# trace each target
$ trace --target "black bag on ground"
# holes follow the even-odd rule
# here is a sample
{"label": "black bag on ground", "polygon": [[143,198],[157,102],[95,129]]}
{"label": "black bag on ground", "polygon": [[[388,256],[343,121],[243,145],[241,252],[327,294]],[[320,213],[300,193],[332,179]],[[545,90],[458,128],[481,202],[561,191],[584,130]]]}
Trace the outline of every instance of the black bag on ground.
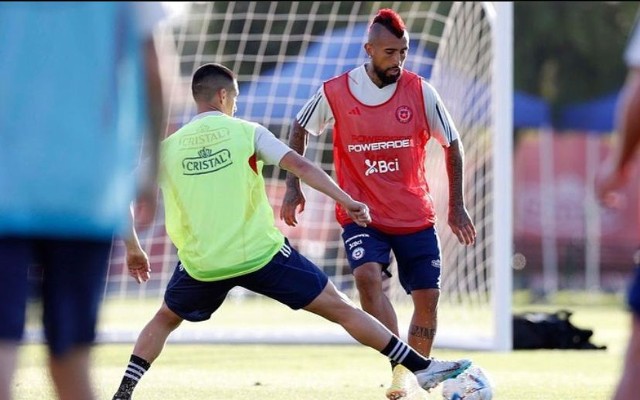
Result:
{"label": "black bag on ground", "polygon": [[572,312],[565,310],[561,310],[554,313],[536,312],[529,312],[521,314],[517,314],[513,316],[513,349],[606,349],[606,346],[597,346],[591,343],[590,339],[593,334],[592,330],[578,328],[569,321]]}

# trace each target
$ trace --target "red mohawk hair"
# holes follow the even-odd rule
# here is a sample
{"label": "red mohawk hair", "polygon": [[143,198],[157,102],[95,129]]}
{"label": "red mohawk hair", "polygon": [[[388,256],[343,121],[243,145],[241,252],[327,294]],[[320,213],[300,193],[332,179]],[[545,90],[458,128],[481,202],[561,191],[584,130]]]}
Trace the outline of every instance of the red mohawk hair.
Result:
{"label": "red mohawk hair", "polygon": [[380,9],[373,19],[369,27],[369,30],[376,23],[383,25],[385,27],[397,37],[400,38],[404,35],[405,29],[405,25],[401,17],[394,11],[390,9],[386,8],[384,9]]}

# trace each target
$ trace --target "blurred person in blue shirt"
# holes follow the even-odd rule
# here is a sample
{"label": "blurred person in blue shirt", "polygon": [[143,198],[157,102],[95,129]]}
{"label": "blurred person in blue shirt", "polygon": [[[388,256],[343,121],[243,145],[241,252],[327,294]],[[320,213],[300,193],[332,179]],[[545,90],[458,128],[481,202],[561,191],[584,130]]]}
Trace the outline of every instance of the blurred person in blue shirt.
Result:
{"label": "blurred person in blue shirt", "polygon": [[[637,18],[635,27],[628,43],[624,58],[628,68],[627,76],[617,108],[617,118],[616,125],[619,137],[616,142],[611,156],[600,172],[596,182],[596,192],[601,202],[605,205],[616,208],[620,201],[620,195],[617,191],[632,179],[639,179],[631,175],[631,169],[640,145],[640,22]],[[627,347],[623,371],[612,398],[616,400],[633,400],[640,397],[640,265],[639,250],[634,258],[636,266],[627,292],[627,303],[632,315],[630,336]]]}
{"label": "blurred person in blue shirt", "polygon": [[[153,39],[153,29],[165,14],[160,3],[98,2],[59,3],[55,2],[13,2],[0,5],[0,148],[0,325],[0,400],[11,399],[19,345],[24,335],[27,304],[29,300],[29,268],[38,267],[41,275],[37,293],[42,301],[42,321],[49,354],[49,371],[59,399],[89,400],[95,398],[90,377],[90,351],[96,335],[96,326],[113,236],[131,234],[131,209],[134,198],[138,222],[143,226],[153,220],[156,204],[157,147],[163,131],[164,107],[157,55]],[[133,172],[144,148],[151,161],[144,177]]]}

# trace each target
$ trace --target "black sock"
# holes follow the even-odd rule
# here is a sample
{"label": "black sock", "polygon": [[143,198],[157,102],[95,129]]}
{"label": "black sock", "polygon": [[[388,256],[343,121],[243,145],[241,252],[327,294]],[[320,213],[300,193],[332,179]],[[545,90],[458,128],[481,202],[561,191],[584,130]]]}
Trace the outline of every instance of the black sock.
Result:
{"label": "black sock", "polygon": [[395,362],[401,364],[412,372],[415,372],[426,368],[430,365],[430,360],[422,356],[405,343],[395,336],[392,336],[391,340],[381,352],[390,359],[392,363]]}
{"label": "black sock", "polygon": [[114,399],[122,398],[126,399],[130,398],[135,387],[146,371],[150,368],[151,364],[145,360],[132,354],[123,378]]}

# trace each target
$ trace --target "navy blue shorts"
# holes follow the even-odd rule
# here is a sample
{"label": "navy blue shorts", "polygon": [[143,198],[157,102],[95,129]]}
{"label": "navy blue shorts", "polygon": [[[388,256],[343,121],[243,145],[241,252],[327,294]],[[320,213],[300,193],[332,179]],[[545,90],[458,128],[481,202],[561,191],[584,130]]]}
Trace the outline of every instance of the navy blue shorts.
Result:
{"label": "navy blue shorts", "polygon": [[342,236],[348,260],[351,268],[354,269],[365,263],[374,262],[382,264],[384,272],[391,276],[388,270],[391,260],[391,250],[397,261],[399,280],[402,286],[408,294],[414,290],[440,288],[441,266],[441,254],[439,240],[435,227],[430,228],[411,234],[393,235],[384,233],[372,227],[362,227],[353,223],[344,226]]}
{"label": "navy blue shorts", "polygon": [[44,333],[51,353],[55,356],[61,356],[77,345],[86,345],[94,342],[99,307],[103,294],[111,246],[111,241],[58,240],[54,239],[13,238],[1,237],[0,245],[0,340],[20,341],[24,333],[27,302],[31,296],[40,299],[42,303]]}
{"label": "navy blue shorts", "polygon": [[314,264],[298,252],[286,241],[282,248],[265,266],[258,270],[248,274],[224,280],[206,282],[193,279],[179,262],[165,292],[164,301],[171,310],[185,320],[195,322],[207,320],[222,304],[229,291],[235,287],[239,286],[271,298],[296,310],[309,305],[326,287],[328,280],[327,275]]}
{"label": "navy blue shorts", "polygon": [[635,260],[635,265],[634,270],[632,274],[632,278],[628,287],[627,296],[627,303],[630,311],[640,318],[640,250],[638,250],[634,256]]}

